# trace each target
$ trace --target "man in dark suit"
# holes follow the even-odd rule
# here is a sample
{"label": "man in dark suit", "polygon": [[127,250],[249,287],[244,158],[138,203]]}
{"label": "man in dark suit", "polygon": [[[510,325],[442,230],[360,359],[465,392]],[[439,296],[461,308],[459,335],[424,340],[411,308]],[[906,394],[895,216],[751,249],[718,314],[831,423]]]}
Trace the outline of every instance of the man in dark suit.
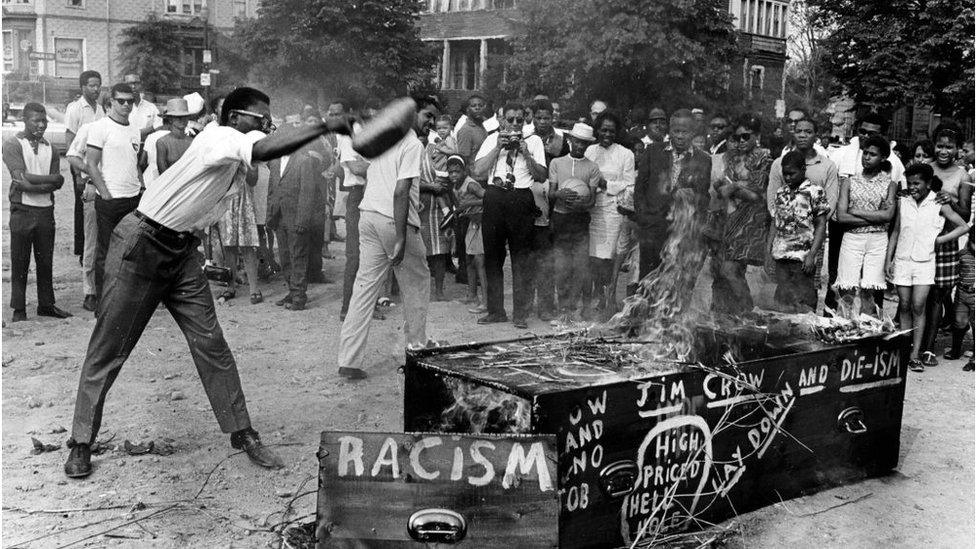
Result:
{"label": "man in dark suit", "polygon": [[635,209],[634,218],[638,227],[640,254],[640,274],[641,278],[660,265],[662,249],[667,239],[671,223],[669,214],[676,197],[681,194],[694,201],[703,223],[708,203],[711,166],[711,159],[708,153],[696,149],[691,146],[696,122],[690,110],[680,109],[671,116],[669,124],[670,143],[654,143],[647,147],[640,159],[635,187]]}
{"label": "man in dark suit", "polygon": [[316,253],[313,249],[313,231],[324,223],[324,219],[327,185],[323,172],[321,157],[311,146],[306,146],[291,155],[272,160],[268,165],[270,173],[267,224],[274,229],[279,242],[280,260],[289,288],[289,294],[276,304],[291,310],[303,310],[307,301],[307,272],[311,254]]}

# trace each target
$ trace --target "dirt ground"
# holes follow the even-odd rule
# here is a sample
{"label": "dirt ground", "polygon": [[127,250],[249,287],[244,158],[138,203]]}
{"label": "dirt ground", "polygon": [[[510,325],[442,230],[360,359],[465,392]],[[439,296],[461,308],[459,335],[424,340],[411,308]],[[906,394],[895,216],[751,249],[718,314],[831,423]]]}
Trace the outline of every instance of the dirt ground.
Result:
{"label": "dirt ground", "polygon": [[[108,399],[101,439],[114,448],[94,457],[95,474],[84,480],[67,480],[62,470],[80,368],[94,320],[82,307],[81,271],[70,249],[72,198],[66,186],[58,195],[55,288],[59,305],[76,315],[68,320],[36,319],[33,275],[28,290],[28,321],[11,325],[8,304],[4,297],[2,345],[2,547],[278,547],[278,537],[265,531],[287,519],[313,520],[318,433],[325,429],[401,431],[402,378],[396,368],[402,361],[401,309],[393,308],[386,321],[374,322],[370,339],[368,381],[350,384],[337,376],[335,363],[341,283],[311,285],[308,310],[291,312],[272,304],[286,293],[280,278],[263,286],[265,302],[256,306],[239,297],[217,311],[239,366],[254,426],[287,462],[285,470],[270,472],[254,466],[229,446],[229,437],[219,432],[179,330],[165,311],[157,313],[128,361]],[[900,459],[897,470],[888,476],[777,504],[724,523],[740,532],[729,541],[732,547],[767,548],[796,547],[972,547],[974,543],[974,374],[961,372],[962,360],[943,364],[922,374],[909,374]],[[510,325],[478,326],[462,304],[432,303],[428,325],[429,336],[454,343],[525,335]],[[121,448],[125,440],[135,443],[153,440],[171,446],[172,455],[130,456]],[[5,220],[3,236],[2,292],[9,292],[9,234]],[[326,261],[327,274],[339,281],[343,263],[342,244],[331,245],[338,259]],[[31,437],[61,449],[32,456]],[[549,326],[533,318],[529,331],[547,333]],[[7,214],[8,176],[4,170],[3,215]],[[462,287],[448,283],[449,297],[461,297]]]}

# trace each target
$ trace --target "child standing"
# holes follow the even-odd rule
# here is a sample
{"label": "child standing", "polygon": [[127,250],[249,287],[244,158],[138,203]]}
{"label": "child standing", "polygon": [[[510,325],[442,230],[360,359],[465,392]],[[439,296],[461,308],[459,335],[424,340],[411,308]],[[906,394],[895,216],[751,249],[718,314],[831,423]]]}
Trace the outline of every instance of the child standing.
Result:
{"label": "child standing", "polygon": [[[943,182],[935,175],[931,165],[918,163],[909,166],[906,170],[908,196],[900,197],[897,220],[889,241],[886,262],[886,272],[897,288],[899,296],[899,324],[902,329],[913,327],[913,349],[909,367],[912,371],[921,372],[926,368],[921,359],[926,321],[926,303],[931,289],[935,282],[936,266],[935,254],[936,246],[945,242],[954,241],[966,232],[966,224],[950,205],[936,202],[936,194],[941,188]],[[953,230],[940,235],[946,219],[956,226]]]}
{"label": "child standing", "polygon": [[[433,143],[428,146],[434,172],[436,177],[448,177],[447,161],[450,157],[457,154],[458,148],[456,139],[451,135],[453,124],[450,115],[441,115],[435,121],[435,130],[436,136]],[[445,218],[452,208],[451,193],[447,193],[437,198],[437,204]]]}
{"label": "child standing", "polygon": [[[970,224],[968,241],[965,248],[959,253],[959,275],[956,286],[956,297],[954,305],[954,326],[951,349],[943,356],[948,360],[955,360],[962,357],[962,344],[967,331],[974,331],[974,286],[976,275],[976,268],[974,268],[974,229]],[[974,371],[974,357],[971,356],[967,364],[963,367],[963,371]]]}
{"label": "child standing", "polygon": [[468,176],[465,161],[459,155],[453,155],[447,159],[446,165],[449,179],[454,190],[459,215],[468,220],[468,228],[465,238],[466,262],[468,286],[468,296],[463,302],[476,305],[468,310],[474,314],[483,314],[488,311],[484,293],[479,301],[477,285],[481,285],[483,292],[487,287],[481,225],[482,221],[484,190],[480,184]]}
{"label": "child standing", "polygon": [[769,254],[766,261],[766,271],[775,276],[777,283],[774,298],[778,310],[791,313],[815,311],[817,300],[817,292],[815,287],[816,253],[823,245],[826,228],[826,216],[830,209],[824,189],[805,178],[806,162],[804,154],[798,151],[792,151],[783,157],[781,163],[784,183],[776,192],[772,229],[769,234]]}
{"label": "child standing", "polygon": [[[587,147],[595,141],[593,127],[578,122],[568,134],[571,154],[553,159],[549,167],[549,199],[554,202],[551,219],[554,245],[556,285],[561,321],[567,323],[583,296],[584,288],[590,283],[588,265],[590,210],[595,202],[597,190],[601,185],[605,185],[603,176],[598,165],[584,156]],[[581,187],[571,188],[581,182],[589,188],[587,193]]]}

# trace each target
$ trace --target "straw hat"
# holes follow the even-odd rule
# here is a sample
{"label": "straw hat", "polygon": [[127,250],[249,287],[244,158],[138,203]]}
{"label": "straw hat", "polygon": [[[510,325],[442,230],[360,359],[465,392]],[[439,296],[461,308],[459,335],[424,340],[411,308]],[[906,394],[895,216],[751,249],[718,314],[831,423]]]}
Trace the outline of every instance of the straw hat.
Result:
{"label": "straw hat", "polygon": [[167,101],[164,112],[166,116],[188,116],[192,113],[189,112],[187,99],[179,98],[172,98]]}
{"label": "straw hat", "polygon": [[583,123],[575,123],[572,129],[569,133],[570,136],[585,141],[592,142],[596,140],[594,136],[593,128],[587,124]]}

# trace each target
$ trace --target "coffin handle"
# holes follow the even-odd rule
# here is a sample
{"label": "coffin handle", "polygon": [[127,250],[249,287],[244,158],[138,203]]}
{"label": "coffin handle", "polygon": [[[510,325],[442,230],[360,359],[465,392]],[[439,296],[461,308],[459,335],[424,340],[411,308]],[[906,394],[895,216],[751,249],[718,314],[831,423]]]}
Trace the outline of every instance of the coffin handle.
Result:
{"label": "coffin handle", "polygon": [[853,406],[842,410],[838,416],[838,428],[852,434],[858,435],[866,433],[868,429],[864,422],[864,413],[858,406]]}
{"label": "coffin handle", "polygon": [[418,511],[412,514],[408,520],[407,530],[411,538],[416,541],[426,543],[434,543],[453,544],[462,541],[466,535],[467,529],[466,521],[460,513],[447,509],[430,508]]}
{"label": "coffin handle", "polygon": [[633,490],[637,477],[638,470],[637,465],[633,460],[621,460],[609,464],[602,469],[599,474],[600,487],[604,494],[611,499],[618,498],[627,495]]}

